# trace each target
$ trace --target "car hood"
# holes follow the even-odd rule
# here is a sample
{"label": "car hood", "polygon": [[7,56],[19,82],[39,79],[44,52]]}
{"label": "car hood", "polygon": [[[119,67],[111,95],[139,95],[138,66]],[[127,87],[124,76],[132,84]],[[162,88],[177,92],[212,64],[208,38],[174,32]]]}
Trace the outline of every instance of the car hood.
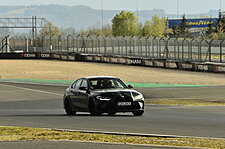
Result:
{"label": "car hood", "polygon": [[99,95],[109,97],[131,97],[133,93],[134,94],[140,94],[142,93],[135,91],[137,90],[127,89],[101,89],[97,90],[94,90],[92,91],[92,95]]}

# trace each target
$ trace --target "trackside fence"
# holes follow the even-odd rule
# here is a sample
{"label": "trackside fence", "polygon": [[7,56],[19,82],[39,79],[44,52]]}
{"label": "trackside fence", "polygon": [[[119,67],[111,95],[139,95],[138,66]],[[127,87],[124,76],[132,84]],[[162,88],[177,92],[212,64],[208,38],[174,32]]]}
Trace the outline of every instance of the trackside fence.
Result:
{"label": "trackside fence", "polygon": [[97,54],[107,56],[120,56],[137,58],[152,59],[164,60],[168,61],[189,62],[200,62],[198,63],[206,62],[225,63],[225,41],[223,40],[202,39],[196,38],[165,38],[143,37],[123,37],[101,36],[80,36],[82,35],[75,36],[69,35],[67,36],[46,36],[38,37],[35,39],[31,39],[27,37],[11,37],[9,36],[1,38],[0,49],[0,53],[8,53],[31,52],[54,53],[68,53],[91,54]]}

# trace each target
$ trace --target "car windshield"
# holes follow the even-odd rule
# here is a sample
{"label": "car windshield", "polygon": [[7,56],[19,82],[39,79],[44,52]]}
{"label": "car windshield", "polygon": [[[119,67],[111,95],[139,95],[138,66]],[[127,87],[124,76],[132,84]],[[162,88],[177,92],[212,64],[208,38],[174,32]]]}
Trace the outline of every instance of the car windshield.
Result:
{"label": "car windshield", "polygon": [[89,79],[90,84],[90,88],[93,89],[103,89],[118,88],[127,88],[127,87],[121,80],[114,78],[96,78],[94,79]]}

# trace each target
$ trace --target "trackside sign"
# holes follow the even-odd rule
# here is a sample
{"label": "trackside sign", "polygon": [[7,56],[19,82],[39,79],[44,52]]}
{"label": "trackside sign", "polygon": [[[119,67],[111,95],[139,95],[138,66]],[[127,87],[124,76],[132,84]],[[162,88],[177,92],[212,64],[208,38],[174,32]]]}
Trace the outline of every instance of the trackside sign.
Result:
{"label": "trackside sign", "polygon": [[[201,19],[187,19],[187,25],[191,28],[201,28],[208,27],[210,23],[211,24],[213,25],[211,26],[216,26],[217,20],[216,18],[203,18]],[[172,20],[168,20],[168,26],[169,28],[173,28],[175,25],[178,26],[180,25],[182,21],[180,20],[182,19],[170,19]]]}
{"label": "trackside sign", "polygon": [[132,65],[142,65],[142,60],[140,59],[130,58],[128,59],[127,60],[127,64]]}

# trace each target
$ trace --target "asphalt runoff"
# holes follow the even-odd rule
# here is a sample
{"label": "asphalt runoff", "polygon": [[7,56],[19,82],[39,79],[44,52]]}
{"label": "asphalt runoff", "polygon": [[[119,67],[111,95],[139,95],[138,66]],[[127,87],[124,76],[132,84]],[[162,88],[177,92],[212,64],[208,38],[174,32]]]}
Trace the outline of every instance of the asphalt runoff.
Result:
{"label": "asphalt runoff", "polygon": [[[80,113],[76,116],[71,117],[66,115],[63,109],[62,102],[62,96],[67,86],[41,85],[6,83],[0,82],[0,126],[36,127],[41,128],[54,128],[80,130],[92,130],[112,132],[142,133],[145,134],[169,135],[190,136],[205,137],[224,138],[225,122],[225,110],[224,106],[171,106],[149,105],[146,106],[144,116],[139,117],[135,117],[130,113],[119,113],[114,116],[103,115],[94,117],[87,113]],[[144,146],[133,146],[121,144],[111,144],[91,143],[56,141],[57,142],[39,141],[26,141],[22,142],[0,142],[0,149],[21,149],[56,148],[61,148],[65,149],[70,148],[97,148],[119,148],[124,149],[129,148],[133,149],[142,148],[160,149],[166,147]],[[138,89],[149,101],[153,98],[157,99],[174,98],[206,98],[215,97],[220,98],[225,97],[224,87],[194,87],[192,88],[168,88],[146,89]]]}
{"label": "asphalt runoff", "polygon": [[[220,137],[224,137],[225,121],[224,117],[225,115],[225,110],[224,106],[170,106],[150,105],[146,105],[144,116],[139,117],[135,117],[130,113],[118,113],[117,115],[113,116],[104,115],[95,117],[89,115],[89,113],[80,113],[76,116],[71,117],[66,115],[63,109],[62,100],[63,93],[65,90],[66,86],[53,86],[24,84],[4,83],[0,83],[0,119],[1,117],[0,125],[5,126],[23,126],[30,127],[75,129],[82,130],[97,130],[121,132],[143,133],[154,134],[176,135],[187,136]],[[180,97],[184,98],[201,96],[202,97],[211,97],[209,96],[225,97],[225,87],[200,87],[196,88],[175,88],[143,89],[143,93],[148,99],[153,98]],[[142,92],[142,88],[138,90]]]}

